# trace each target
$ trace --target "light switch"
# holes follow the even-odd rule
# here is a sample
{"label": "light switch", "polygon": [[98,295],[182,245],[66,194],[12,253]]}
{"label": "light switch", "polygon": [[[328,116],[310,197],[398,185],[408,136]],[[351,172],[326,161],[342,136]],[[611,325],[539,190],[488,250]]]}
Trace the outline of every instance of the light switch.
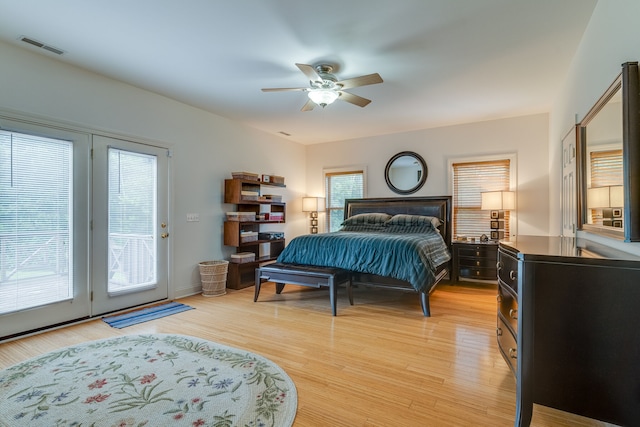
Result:
{"label": "light switch", "polygon": [[197,213],[189,213],[185,216],[187,216],[187,222],[199,222],[199,214]]}

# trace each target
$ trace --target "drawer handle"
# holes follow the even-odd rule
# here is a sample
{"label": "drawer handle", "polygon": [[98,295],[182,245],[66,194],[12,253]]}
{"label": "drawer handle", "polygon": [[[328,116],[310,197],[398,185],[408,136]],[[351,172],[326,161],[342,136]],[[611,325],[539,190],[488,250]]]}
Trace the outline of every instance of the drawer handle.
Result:
{"label": "drawer handle", "polygon": [[476,266],[480,266],[481,262],[480,264],[480,261],[476,261]]}
{"label": "drawer handle", "polygon": [[517,350],[513,348],[509,348],[509,357],[513,359],[517,359]]}
{"label": "drawer handle", "polygon": [[496,268],[499,272],[502,268],[502,264],[499,260],[496,264]]}
{"label": "drawer handle", "polygon": [[497,297],[496,295],[497,301],[498,303],[502,302],[502,296],[498,294]]}
{"label": "drawer handle", "polygon": [[515,271],[511,270],[509,274],[509,278],[513,281],[514,279],[515,281],[517,277],[517,273]]}
{"label": "drawer handle", "polygon": [[498,327],[497,329],[496,327],[496,332],[497,336],[502,336],[502,329]]}
{"label": "drawer handle", "polygon": [[510,309],[509,311],[509,315],[512,319],[517,320],[518,318],[518,310],[516,309]]}

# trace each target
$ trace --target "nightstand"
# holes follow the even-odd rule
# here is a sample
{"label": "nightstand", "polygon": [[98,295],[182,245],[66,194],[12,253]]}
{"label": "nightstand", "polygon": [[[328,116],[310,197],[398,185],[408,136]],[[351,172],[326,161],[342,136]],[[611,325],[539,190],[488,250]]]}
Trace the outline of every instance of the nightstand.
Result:
{"label": "nightstand", "polygon": [[497,257],[498,241],[479,242],[461,241],[452,241],[453,257],[453,261],[452,282],[458,282],[461,278],[466,279],[486,280],[497,281]]}

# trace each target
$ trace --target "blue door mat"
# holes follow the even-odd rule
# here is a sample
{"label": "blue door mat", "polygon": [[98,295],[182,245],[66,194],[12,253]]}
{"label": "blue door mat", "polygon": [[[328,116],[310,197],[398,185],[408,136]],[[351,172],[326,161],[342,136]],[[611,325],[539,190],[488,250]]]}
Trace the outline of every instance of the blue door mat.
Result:
{"label": "blue door mat", "polygon": [[183,304],[175,302],[171,302],[130,312],[120,315],[105,317],[102,320],[106,323],[115,328],[122,328],[145,322],[185,311],[193,309],[193,307]]}

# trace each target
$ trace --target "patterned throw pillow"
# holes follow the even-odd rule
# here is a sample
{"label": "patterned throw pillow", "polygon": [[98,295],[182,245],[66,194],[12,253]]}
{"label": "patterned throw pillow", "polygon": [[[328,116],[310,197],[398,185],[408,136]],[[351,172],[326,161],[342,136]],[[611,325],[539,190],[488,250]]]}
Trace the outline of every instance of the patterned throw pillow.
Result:
{"label": "patterned throw pillow", "polygon": [[383,224],[363,224],[359,225],[343,225],[339,231],[358,232],[387,232],[387,227]]}
{"label": "patterned throw pillow", "polygon": [[429,216],[416,215],[402,214],[397,214],[390,218],[386,223],[388,225],[418,226],[428,225],[431,224],[435,229],[442,224],[439,219],[435,217]]}
{"label": "patterned throw pillow", "polygon": [[354,215],[348,218],[341,224],[342,226],[351,225],[383,225],[393,217],[389,214],[383,213],[364,213],[360,214]]}

